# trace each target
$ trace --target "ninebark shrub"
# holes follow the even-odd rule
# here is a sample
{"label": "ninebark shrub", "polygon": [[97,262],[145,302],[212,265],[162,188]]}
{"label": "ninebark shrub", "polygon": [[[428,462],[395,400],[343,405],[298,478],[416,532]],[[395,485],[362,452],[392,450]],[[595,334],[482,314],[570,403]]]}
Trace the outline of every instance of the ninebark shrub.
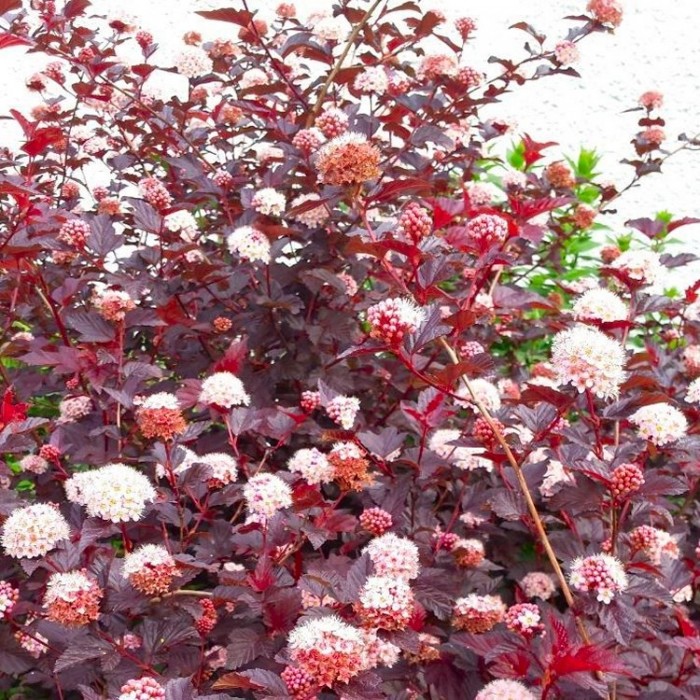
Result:
{"label": "ninebark shrub", "polygon": [[[462,49],[478,29],[478,18],[449,21],[415,2],[345,1],[302,19],[292,3],[282,3],[268,24],[247,4],[203,12],[222,37],[211,41],[189,31],[172,66],[153,36],[123,18],[99,17],[99,3],[3,0],[1,46],[21,45],[46,57],[46,67],[26,83],[40,101],[29,113],[11,112],[24,137],[1,152],[0,369],[5,386],[0,415],[0,696],[18,698],[342,698],[349,700],[588,698],[692,698],[700,693],[696,595],[698,526],[700,355],[698,286],[664,293],[664,275],[694,258],[671,247],[672,232],[693,220],[662,213],[604,234],[606,217],[619,197],[678,150],[699,147],[686,135],[667,148],[660,93],[647,91],[633,107],[630,182],[617,188],[604,179],[596,154],[584,149],[572,158],[493,115],[520,84],[559,75],[575,76],[579,47],[591,33],[612,31],[623,19],[617,0],[592,0],[551,39],[521,21],[514,29],[527,34],[524,58],[465,65]],[[185,98],[160,94],[161,71],[178,72],[188,86]]]}

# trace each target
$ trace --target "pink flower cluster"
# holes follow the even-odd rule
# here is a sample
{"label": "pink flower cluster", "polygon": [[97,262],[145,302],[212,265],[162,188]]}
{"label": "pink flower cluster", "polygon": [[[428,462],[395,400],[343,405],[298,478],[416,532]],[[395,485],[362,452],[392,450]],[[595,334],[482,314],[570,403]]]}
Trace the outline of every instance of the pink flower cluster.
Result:
{"label": "pink flower cluster", "polygon": [[613,556],[606,554],[599,554],[575,559],[571,565],[569,580],[572,587],[576,590],[583,592],[594,592],[598,601],[608,605],[615,595],[625,590],[628,585],[628,580],[622,563]]}
{"label": "pink flower cluster", "polygon": [[123,570],[123,575],[135,589],[147,595],[159,595],[168,591],[171,583],[177,572],[176,562],[163,545],[146,544],[127,554],[124,559]]}
{"label": "pink flower cluster", "polygon": [[43,603],[48,619],[69,627],[77,627],[86,625],[99,618],[99,605],[104,593],[95,580],[87,576],[86,571],[73,571],[66,573],[54,573],[49,577]]}

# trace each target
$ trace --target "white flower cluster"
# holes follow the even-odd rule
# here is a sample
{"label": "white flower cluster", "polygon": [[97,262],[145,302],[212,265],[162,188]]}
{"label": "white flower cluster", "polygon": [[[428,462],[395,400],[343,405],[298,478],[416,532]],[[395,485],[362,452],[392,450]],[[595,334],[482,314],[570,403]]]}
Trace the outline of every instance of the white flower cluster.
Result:
{"label": "white flower cluster", "polygon": [[327,483],[333,480],[334,471],[325,454],[315,448],[305,448],[297,450],[287,463],[289,470],[300,474],[308,483],[313,485],[323,483]]}
{"label": "white flower cluster", "polygon": [[678,409],[668,404],[662,403],[657,403],[641,407],[635,413],[630,416],[630,421],[637,426],[640,437],[648,440],[658,446],[662,446],[675,441],[687,434],[688,423],[683,413]]}
{"label": "white flower cluster", "polygon": [[227,244],[231,253],[237,254],[245,260],[252,262],[259,261],[269,265],[271,259],[270,252],[271,247],[269,240],[266,235],[257,229],[250,226],[242,226],[234,230],[227,238]]}
{"label": "white flower cluster", "polygon": [[626,354],[621,344],[598,330],[584,325],[578,325],[555,335],[552,347],[552,362],[560,384],[570,384],[581,392],[588,390],[600,398],[613,398],[618,396],[620,387],[626,376],[624,369]]}
{"label": "white flower cluster", "polygon": [[607,322],[624,321],[628,315],[628,308],[624,301],[614,293],[604,288],[596,288],[587,291],[575,301],[572,311],[574,318],[581,321],[592,320]]}
{"label": "white flower cluster", "polygon": [[228,409],[234,406],[246,405],[250,405],[250,397],[246,392],[240,379],[230,372],[217,372],[205,379],[202,384],[199,399],[201,403],[218,406]]}
{"label": "white flower cluster", "polygon": [[86,507],[87,513],[93,517],[98,517],[116,523],[141,520],[147,504],[156,498],[156,493],[148,478],[133,468],[121,463],[113,463],[95,470],[77,473],[67,481],[64,486],[68,499]]}
{"label": "white flower cluster", "polygon": [[243,495],[246,500],[249,513],[248,522],[256,522],[264,524],[267,520],[271,518],[279,511],[292,505],[292,493],[288,484],[275,474],[264,473],[253,475],[243,489]]}
{"label": "white flower cluster", "polygon": [[40,503],[15,510],[8,518],[3,527],[0,541],[7,555],[17,558],[32,558],[43,556],[56,547],[58,543],[69,538],[70,532],[68,523],[56,507],[50,504]]}

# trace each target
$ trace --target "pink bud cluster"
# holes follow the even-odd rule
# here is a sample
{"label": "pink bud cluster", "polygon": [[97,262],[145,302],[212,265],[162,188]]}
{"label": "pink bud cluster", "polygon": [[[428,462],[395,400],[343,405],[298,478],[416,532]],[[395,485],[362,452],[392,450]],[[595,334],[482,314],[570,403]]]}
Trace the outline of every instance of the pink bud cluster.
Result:
{"label": "pink bud cluster", "polygon": [[610,478],[610,490],[616,503],[620,503],[631,494],[639,490],[644,483],[644,476],[639,466],[631,463],[624,463],[617,466],[612,472]]}
{"label": "pink bud cluster", "polygon": [[529,603],[520,603],[509,607],[505,615],[504,621],[508,629],[521,635],[526,638],[531,638],[539,634],[544,631],[544,626],[541,621],[541,614],[537,605]]}
{"label": "pink bud cluster", "polygon": [[143,678],[130,680],[121,687],[120,694],[117,700],[164,700],[166,696],[165,690],[161,684],[151,677],[141,677]]}
{"label": "pink bud cluster", "polygon": [[15,605],[19,599],[19,590],[6,580],[0,580],[0,621],[9,618]]}
{"label": "pink bud cluster", "polygon": [[391,514],[381,508],[373,507],[363,511],[359,517],[360,524],[364,530],[376,536],[381,536],[391,528],[393,524],[393,520]]}
{"label": "pink bud cluster", "polygon": [[390,298],[382,301],[370,307],[367,311],[367,319],[371,327],[370,336],[390,345],[395,346],[401,343],[405,336],[415,331],[420,325],[425,317],[425,312],[411,301],[403,298]]}
{"label": "pink bud cluster", "polygon": [[453,609],[452,622],[454,628],[476,634],[481,634],[489,631],[497,624],[503,621],[506,613],[506,606],[498,596],[470,594],[470,595],[456,599]]}
{"label": "pink bud cluster", "polygon": [[572,587],[578,591],[595,593],[598,601],[608,605],[615,595],[625,590],[628,585],[628,579],[621,562],[613,556],[606,554],[599,554],[580,558],[572,562],[569,579]]}

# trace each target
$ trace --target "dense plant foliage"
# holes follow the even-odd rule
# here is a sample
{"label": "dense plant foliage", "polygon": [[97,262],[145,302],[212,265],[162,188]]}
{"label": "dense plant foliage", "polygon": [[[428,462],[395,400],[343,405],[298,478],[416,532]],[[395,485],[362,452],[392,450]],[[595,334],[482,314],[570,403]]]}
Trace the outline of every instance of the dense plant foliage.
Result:
{"label": "dense plant foliage", "polygon": [[[210,42],[190,31],[171,67],[152,36],[123,18],[97,17],[88,1],[2,0],[2,46],[23,45],[46,56],[46,67],[26,83],[43,100],[28,114],[11,112],[24,137],[0,159],[0,302],[3,399],[0,411],[0,697],[31,698],[317,698],[374,699],[695,698],[700,694],[700,632],[694,611],[699,480],[700,308],[694,289],[665,291],[664,274],[692,260],[669,246],[673,230],[691,221],[664,213],[627,222],[628,232],[605,233],[605,217],[621,194],[679,149],[699,146],[686,136],[666,151],[659,92],[641,96],[627,187],[607,183],[591,150],[571,158],[495,117],[499,102],[525,82],[575,72],[580,42],[593,32],[612,31],[623,19],[617,0],[592,0],[554,42],[523,22],[514,28],[527,34],[525,58],[466,66],[461,54],[478,24],[465,16],[453,23],[413,2],[345,1],[303,20],[284,2],[269,25],[244,1],[233,8],[201,12],[224,37]],[[161,71],[177,72],[188,86],[185,98],[158,94]]]}

